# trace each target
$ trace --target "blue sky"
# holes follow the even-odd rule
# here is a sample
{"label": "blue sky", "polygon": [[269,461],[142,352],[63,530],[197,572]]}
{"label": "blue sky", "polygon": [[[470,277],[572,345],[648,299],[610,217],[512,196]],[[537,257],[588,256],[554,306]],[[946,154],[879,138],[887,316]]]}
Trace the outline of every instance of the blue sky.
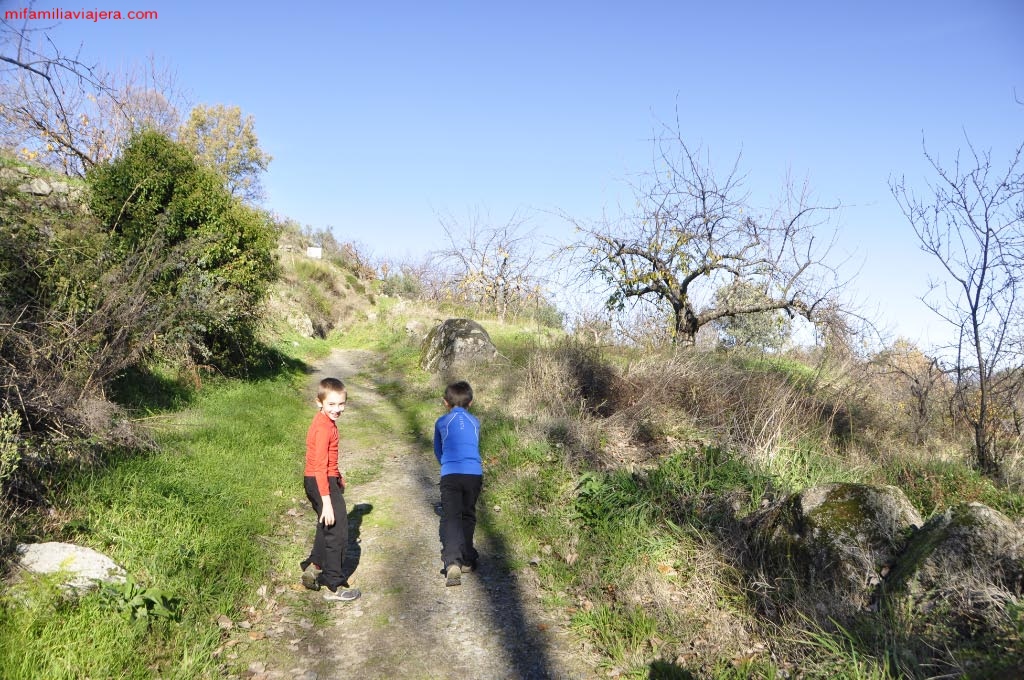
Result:
{"label": "blue sky", "polygon": [[558,212],[586,220],[630,204],[627,179],[650,168],[652,132],[677,114],[684,139],[709,151],[713,166],[724,171],[738,156],[754,206],[768,207],[788,175],[808,180],[819,202],[843,204],[837,256],[850,255],[860,272],[850,292],[893,331],[928,345],[944,332],[919,299],[938,266],[921,252],[887,185],[890,177],[905,174],[910,184],[923,188],[929,170],[922,156],[922,138],[940,159],[950,159],[969,139],[1001,161],[1024,140],[1024,94],[1024,4],[1015,0],[900,2],[667,2],[365,3],[331,2],[286,3],[137,0],[120,7],[116,1],[100,9],[154,9],[160,14],[154,22],[66,22],[53,33],[61,46],[83,45],[83,55],[111,67],[152,55],[170,64],[195,103],[238,105],[254,118],[262,146],[275,157],[265,181],[270,209],[317,228],[331,226],[339,238],[358,242],[378,257],[415,258],[443,243],[436,214],[482,210],[499,222],[518,210],[540,234],[569,239],[570,229]]}

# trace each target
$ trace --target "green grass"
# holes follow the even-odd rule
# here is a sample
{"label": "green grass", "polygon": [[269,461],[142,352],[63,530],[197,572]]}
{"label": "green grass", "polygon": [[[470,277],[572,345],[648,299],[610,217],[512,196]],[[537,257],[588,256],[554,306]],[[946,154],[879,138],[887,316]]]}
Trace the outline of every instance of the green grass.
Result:
{"label": "green grass", "polygon": [[319,288],[325,288],[335,294],[339,293],[337,292],[334,273],[325,265],[313,260],[302,258],[294,261],[294,269],[297,276]]}
{"label": "green grass", "polygon": [[[506,560],[510,569],[526,568],[531,556],[544,556],[534,567],[543,587],[549,607],[566,607],[566,591],[581,595],[594,606],[574,611],[572,628],[602,655],[606,666],[618,668],[628,677],[649,677],[653,641],[674,640],[681,632],[670,610],[658,607],[648,611],[624,604],[615,597],[660,564],[676,565],[681,575],[660,577],[683,579],[693,570],[686,560],[697,551],[695,530],[690,523],[704,493],[744,490],[756,504],[767,481],[744,466],[740,460],[716,449],[679,452],[646,473],[575,471],[566,462],[559,448],[524,436],[513,421],[487,412],[481,445],[488,482],[481,524],[486,531],[496,534],[510,547]],[[723,598],[743,604],[733,593],[723,593]]]}
{"label": "green grass", "polygon": [[361,485],[366,484],[380,478],[383,471],[380,461],[375,461],[374,463],[352,468],[345,469],[345,478],[347,484]]}
{"label": "green grass", "polygon": [[1024,517],[1024,495],[994,484],[992,480],[962,463],[938,460],[914,462],[896,458],[882,469],[887,482],[901,488],[910,500],[925,518],[956,504],[976,501],[998,510],[1013,518]]}
{"label": "green grass", "polygon": [[755,354],[753,355],[741,352],[735,355],[734,359],[738,365],[749,371],[754,372],[758,371],[775,373],[785,377],[788,382],[796,386],[808,387],[820,382],[822,378],[818,369],[799,360],[779,355]]}
{"label": "green grass", "polygon": [[643,655],[649,648],[649,643],[658,633],[657,621],[641,609],[633,607],[621,607],[615,608],[601,604],[588,611],[580,612],[573,617],[572,626],[574,630],[594,640],[611,662],[635,667],[644,666]]}
{"label": "green grass", "polygon": [[271,559],[255,537],[271,533],[273,518],[285,509],[301,470],[301,443],[308,412],[290,377],[251,383],[224,381],[197,394],[192,408],[158,434],[159,453],[146,456],[127,452],[104,468],[73,481],[65,499],[81,532],[77,540],[106,553],[126,568],[142,592],[159,593],[179,604],[176,614],[181,620],[135,621],[99,593],[68,601],[44,582],[30,586],[29,607],[21,606],[10,594],[0,602],[0,664],[4,678],[162,677],[191,678],[214,673],[211,653],[221,639],[216,616],[234,614],[268,568]]}
{"label": "green grass", "polygon": [[792,493],[801,489],[831,483],[862,483],[869,479],[871,471],[851,464],[840,456],[821,452],[816,449],[813,443],[805,440],[796,442],[787,446],[780,446],[770,460],[765,463],[765,472],[770,475],[777,488]]}
{"label": "green grass", "polygon": [[189,405],[195,396],[195,390],[177,378],[173,369],[162,363],[143,367],[130,367],[115,380],[111,387],[111,397],[113,401],[141,413],[152,414],[183,409]]}
{"label": "green grass", "polygon": [[[535,417],[512,415],[504,402],[532,353],[555,343],[557,334],[539,336],[525,327],[483,320],[505,359],[481,385],[474,409],[481,418],[486,485],[480,506],[480,527],[502,547],[503,567],[534,570],[544,605],[571,614],[573,629],[601,656],[606,670],[618,669],[624,678],[775,678],[780,665],[811,677],[886,679],[892,623],[874,639],[861,633],[790,627],[776,643],[780,658],[702,655],[693,671],[674,665],[674,653],[697,635],[702,621],[681,621],[671,602],[637,603],[630,599],[650,584],[684,596],[690,583],[708,584],[714,606],[755,631],[759,622],[743,589],[743,576],[719,553],[722,527],[757,508],[763,497],[828,482],[885,480],[900,486],[925,515],[959,501],[978,500],[1016,517],[1024,515],[1022,498],[957,464],[896,462],[856,469],[838,454],[825,454],[805,435],[757,466],[725,446],[690,446],[663,454],[640,469],[592,469],[551,436],[558,424],[542,431]],[[221,381],[198,392],[163,393],[167,376],[155,375],[126,386],[124,402],[143,403],[151,390],[164,394],[150,406],[160,412],[159,455],[125,456],[72,486],[68,504],[77,510],[70,519],[86,543],[114,556],[135,578],[142,593],[175,603],[175,617],[155,615],[142,624],[99,595],[68,603],[44,580],[29,587],[32,608],[15,607],[10,595],[0,605],[0,677],[192,677],[217,674],[209,653],[222,641],[214,619],[221,613],[233,616],[275,559],[294,564],[299,554],[269,555],[254,537],[270,533],[269,520],[287,508],[301,470],[301,441],[310,416],[309,395],[295,389],[296,377],[248,383]],[[434,419],[441,413],[436,380],[418,368],[419,343],[409,337],[393,300],[381,299],[374,319],[352,324],[325,341],[286,336],[277,342],[284,353],[323,358],[336,346],[380,351],[382,359],[372,369],[379,394],[395,407],[395,417],[341,421],[347,445],[369,447],[379,441],[380,427],[416,441],[427,458]],[[810,385],[817,376],[801,363],[762,356],[747,368],[786,374],[792,383]],[[359,485],[380,478],[382,462],[376,460],[345,471],[350,482]],[[363,527],[394,527],[394,510],[372,499],[374,506]],[[600,429],[601,421],[578,415],[583,425]],[[702,573],[700,565],[712,565],[723,574]],[[624,352],[601,360],[625,363]],[[179,415],[165,412],[184,405],[191,409]],[[714,440],[697,432],[689,439]]]}

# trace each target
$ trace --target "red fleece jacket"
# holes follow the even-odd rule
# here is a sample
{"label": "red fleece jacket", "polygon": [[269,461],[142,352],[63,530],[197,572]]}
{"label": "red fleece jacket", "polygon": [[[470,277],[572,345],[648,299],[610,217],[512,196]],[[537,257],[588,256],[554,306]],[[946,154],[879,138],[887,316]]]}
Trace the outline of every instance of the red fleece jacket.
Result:
{"label": "red fleece jacket", "polygon": [[306,460],[304,476],[316,478],[317,486],[321,496],[329,496],[328,477],[335,477],[341,479],[338,465],[339,455],[339,437],[336,423],[322,412],[318,412],[314,417],[307,434],[306,447]]}

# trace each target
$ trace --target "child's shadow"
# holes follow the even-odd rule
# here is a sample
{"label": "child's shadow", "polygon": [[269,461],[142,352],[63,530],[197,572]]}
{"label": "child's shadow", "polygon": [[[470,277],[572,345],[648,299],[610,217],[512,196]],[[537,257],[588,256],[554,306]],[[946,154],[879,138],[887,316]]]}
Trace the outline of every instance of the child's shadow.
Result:
{"label": "child's shadow", "polygon": [[360,531],[363,517],[371,512],[373,508],[372,504],[366,503],[360,503],[353,506],[347,515],[348,527],[348,542],[346,548],[342,576],[346,582],[358,567],[361,558]]}

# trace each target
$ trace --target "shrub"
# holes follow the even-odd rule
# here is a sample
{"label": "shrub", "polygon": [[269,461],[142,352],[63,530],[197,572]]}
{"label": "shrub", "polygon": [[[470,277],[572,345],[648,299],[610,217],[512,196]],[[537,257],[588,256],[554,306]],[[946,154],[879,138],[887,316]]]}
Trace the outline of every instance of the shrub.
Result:
{"label": "shrub", "polygon": [[150,297],[174,316],[175,323],[164,339],[164,351],[183,352],[187,360],[220,363],[230,369],[251,349],[262,303],[277,272],[277,264],[272,254],[276,244],[276,232],[268,216],[248,207],[232,197],[217,172],[199,165],[187,148],[149,130],[133,137],[119,159],[91,170],[87,178],[92,192],[89,206],[111,236],[110,252],[122,258],[157,238],[173,256],[173,262],[155,282]]}
{"label": "shrub", "polygon": [[32,431],[80,432],[91,436],[101,434],[110,422],[101,422],[76,406],[84,400],[102,400],[102,390],[118,373],[139,360],[170,322],[166,307],[155,303],[148,290],[167,270],[173,254],[166,252],[161,239],[151,239],[118,257],[110,252],[110,240],[104,228],[91,216],[75,210],[57,210],[33,198],[11,191],[0,204],[0,307],[0,408],[16,409],[21,415],[21,429]]}
{"label": "shrub", "polygon": [[21,457],[19,442],[19,435],[21,423],[21,419],[18,413],[11,411],[0,412],[0,485],[16,471]]}
{"label": "shrub", "polygon": [[413,276],[405,272],[402,272],[385,277],[381,280],[379,286],[379,292],[383,295],[401,297],[409,299],[416,299],[420,298],[423,292],[423,287],[421,282]]}

